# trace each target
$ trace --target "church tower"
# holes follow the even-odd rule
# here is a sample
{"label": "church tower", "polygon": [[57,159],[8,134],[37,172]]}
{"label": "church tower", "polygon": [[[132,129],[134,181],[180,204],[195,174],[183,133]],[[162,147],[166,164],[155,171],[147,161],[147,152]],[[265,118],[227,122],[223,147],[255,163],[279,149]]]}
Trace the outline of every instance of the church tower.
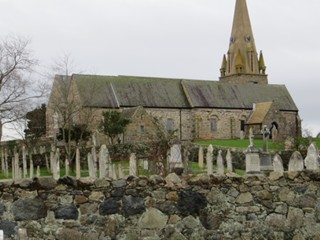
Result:
{"label": "church tower", "polygon": [[229,48],[227,55],[224,55],[220,72],[221,73],[220,82],[241,83],[269,84],[266,73],[266,68],[262,52],[258,55],[255,44],[253,33],[251,26],[246,0],[236,0],[235,10]]}

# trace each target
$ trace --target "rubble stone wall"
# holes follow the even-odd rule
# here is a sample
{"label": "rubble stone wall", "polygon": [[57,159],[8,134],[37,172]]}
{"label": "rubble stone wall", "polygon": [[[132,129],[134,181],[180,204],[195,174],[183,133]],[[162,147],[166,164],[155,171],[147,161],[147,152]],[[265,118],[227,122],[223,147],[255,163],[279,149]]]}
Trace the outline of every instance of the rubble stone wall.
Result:
{"label": "rubble stone wall", "polygon": [[156,176],[122,179],[118,180],[104,179],[91,180],[87,179],[76,180],[68,177],[61,178],[58,182],[51,178],[42,178],[30,180],[13,181],[5,180],[0,181],[0,228],[4,231],[5,239],[15,239],[19,230],[26,230],[29,239],[56,239],[63,240],[100,239],[143,240],[223,239],[320,239],[320,172],[310,171],[284,173],[284,177],[278,173],[272,173],[268,176],[246,176],[242,177],[231,174],[224,176],[187,176],[179,177],[173,173],[164,178]]}

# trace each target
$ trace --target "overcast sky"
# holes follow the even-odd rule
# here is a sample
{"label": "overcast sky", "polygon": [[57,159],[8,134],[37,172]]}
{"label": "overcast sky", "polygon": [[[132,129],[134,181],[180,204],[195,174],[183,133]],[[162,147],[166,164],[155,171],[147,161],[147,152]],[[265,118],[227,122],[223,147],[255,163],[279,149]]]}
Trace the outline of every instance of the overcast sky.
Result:
{"label": "overcast sky", "polygon": [[[222,57],[227,52],[233,19],[235,0],[0,0],[0,37],[11,34],[20,35],[31,39],[31,46],[41,65],[40,71],[48,71],[53,61],[64,53],[70,54],[76,65],[76,70],[85,73],[107,75],[126,75],[177,78],[211,80],[218,80]],[[303,120],[303,127],[316,133],[320,132],[320,43],[320,0],[247,0],[257,50],[263,50],[270,84],[285,84],[300,110],[300,115]]]}

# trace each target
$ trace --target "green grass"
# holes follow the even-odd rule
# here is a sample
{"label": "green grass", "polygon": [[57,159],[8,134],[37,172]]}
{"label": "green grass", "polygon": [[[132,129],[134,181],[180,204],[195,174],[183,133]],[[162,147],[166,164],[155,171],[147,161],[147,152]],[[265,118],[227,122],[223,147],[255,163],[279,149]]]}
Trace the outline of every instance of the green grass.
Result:
{"label": "green grass", "polygon": [[[247,139],[242,140],[238,139],[236,140],[216,140],[200,141],[196,141],[195,144],[204,145],[208,146],[208,145],[212,144],[214,146],[232,148],[237,148],[246,149],[250,144],[249,140]],[[284,142],[281,142],[273,143],[271,139],[268,143],[270,151],[271,150],[283,150],[284,148]],[[263,140],[259,139],[255,139],[254,142],[255,146],[259,148],[263,148]]]}

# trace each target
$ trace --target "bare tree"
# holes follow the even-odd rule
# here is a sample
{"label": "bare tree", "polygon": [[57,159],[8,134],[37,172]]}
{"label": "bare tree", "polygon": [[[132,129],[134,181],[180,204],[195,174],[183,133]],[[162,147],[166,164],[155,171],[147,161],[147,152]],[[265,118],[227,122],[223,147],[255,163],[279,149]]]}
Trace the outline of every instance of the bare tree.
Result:
{"label": "bare tree", "polygon": [[[59,141],[60,145],[63,145],[65,156],[70,162],[72,168],[72,162],[74,158],[77,147],[85,140],[87,140],[89,133],[89,125],[93,122],[94,116],[94,109],[83,107],[83,99],[80,99],[75,89],[71,74],[74,64],[69,54],[62,54],[64,55],[54,62],[53,71],[59,75],[55,75],[53,84],[47,107],[48,135]],[[89,88],[87,92],[90,92]]]}
{"label": "bare tree", "polygon": [[31,78],[31,74],[33,71],[33,67],[37,64],[37,60],[33,56],[32,52],[29,48],[30,41],[20,37],[11,36],[0,40],[0,140],[2,137],[2,128],[4,124],[15,122],[25,116],[26,112],[30,109],[30,101],[44,96],[45,86],[36,84]]}

